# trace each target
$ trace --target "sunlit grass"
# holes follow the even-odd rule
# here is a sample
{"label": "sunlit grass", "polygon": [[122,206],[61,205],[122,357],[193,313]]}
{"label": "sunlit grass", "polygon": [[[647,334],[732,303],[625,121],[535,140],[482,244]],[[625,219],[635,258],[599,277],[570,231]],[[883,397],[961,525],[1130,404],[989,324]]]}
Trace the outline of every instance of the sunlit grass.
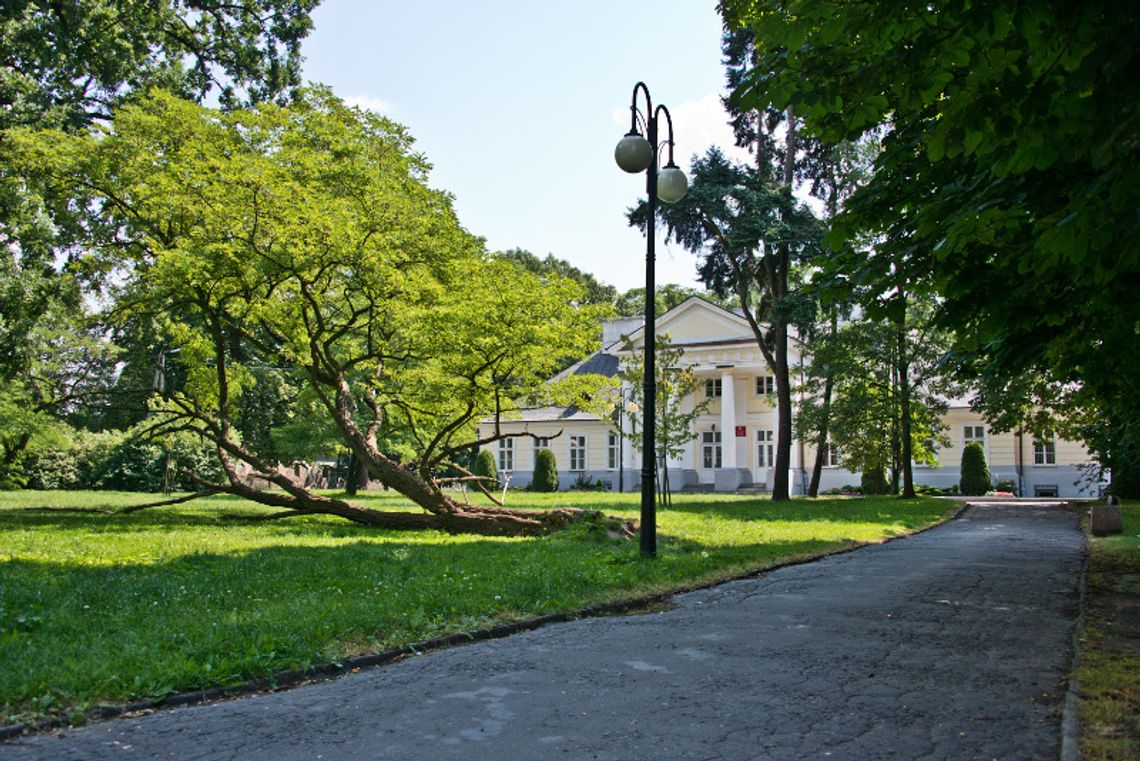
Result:
{"label": "sunlit grass", "polygon": [[1093,761],[1134,758],[1140,745],[1140,655],[1135,646],[1140,633],[1140,612],[1136,607],[1140,599],[1140,503],[1133,501],[1122,506],[1124,530],[1121,534],[1093,539],[1088,578],[1088,618],[1081,663],[1074,675],[1080,687],[1081,748],[1083,758]]}
{"label": "sunlit grass", "polygon": [[[250,678],[508,621],[684,587],[857,543],[872,542],[930,524],[954,508],[954,504],[927,499],[803,500],[777,506],[763,499],[713,495],[679,495],[659,517],[659,558],[641,559],[635,542],[611,538],[599,527],[585,525],[545,538],[495,538],[428,532],[382,531],[318,516],[265,523],[232,523],[221,515],[261,509],[233,498],[219,497],[122,516],[24,510],[32,506],[112,509],[153,499],[145,494],[19,492],[0,495],[0,704],[6,721],[194,688],[237,683]],[[578,506],[636,518],[638,494],[572,493],[547,495],[509,494],[511,507]],[[356,500],[381,509],[412,509],[393,493],[368,493]]]}

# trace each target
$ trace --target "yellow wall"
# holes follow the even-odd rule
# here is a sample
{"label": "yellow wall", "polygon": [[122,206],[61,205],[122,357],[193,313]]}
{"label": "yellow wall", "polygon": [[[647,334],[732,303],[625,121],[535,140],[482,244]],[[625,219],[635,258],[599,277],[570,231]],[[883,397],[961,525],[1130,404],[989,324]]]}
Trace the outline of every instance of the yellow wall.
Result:
{"label": "yellow wall", "polygon": [[[570,468],[570,457],[569,448],[571,435],[587,435],[587,466],[589,470],[605,470],[607,465],[608,431],[617,429],[603,421],[583,421],[528,423],[514,421],[501,423],[500,430],[507,434],[525,432],[541,437],[551,437],[550,449],[554,454],[559,472],[568,472]],[[534,467],[534,440],[529,437],[514,438],[514,470],[532,471]],[[480,426],[480,437],[492,435],[492,426]],[[485,447],[498,457],[498,442]]]}

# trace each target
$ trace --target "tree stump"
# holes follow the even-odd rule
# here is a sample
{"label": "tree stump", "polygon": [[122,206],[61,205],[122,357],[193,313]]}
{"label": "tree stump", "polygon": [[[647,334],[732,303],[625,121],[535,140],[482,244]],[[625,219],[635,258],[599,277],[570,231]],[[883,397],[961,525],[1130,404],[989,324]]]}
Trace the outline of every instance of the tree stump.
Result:
{"label": "tree stump", "polygon": [[1109,496],[1107,505],[1093,505],[1090,511],[1090,533],[1094,536],[1100,537],[1123,532],[1123,524],[1121,510],[1118,498],[1114,496]]}

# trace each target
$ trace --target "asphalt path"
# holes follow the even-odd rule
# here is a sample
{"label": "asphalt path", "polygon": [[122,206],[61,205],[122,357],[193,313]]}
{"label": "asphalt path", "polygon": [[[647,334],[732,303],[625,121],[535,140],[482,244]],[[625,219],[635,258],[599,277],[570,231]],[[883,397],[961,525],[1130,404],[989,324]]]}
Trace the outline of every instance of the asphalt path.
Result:
{"label": "asphalt path", "polygon": [[619,761],[698,759],[1056,759],[1061,745],[1061,702],[1070,661],[1084,542],[1073,515],[1059,508],[1018,504],[970,508],[963,516],[929,532],[677,597],[669,609],[644,614],[580,620],[429,654],[297,689],[105,722],[53,734],[21,737],[0,745],[1,759],[227,759],[288,761],[322,759],[593,759]]}

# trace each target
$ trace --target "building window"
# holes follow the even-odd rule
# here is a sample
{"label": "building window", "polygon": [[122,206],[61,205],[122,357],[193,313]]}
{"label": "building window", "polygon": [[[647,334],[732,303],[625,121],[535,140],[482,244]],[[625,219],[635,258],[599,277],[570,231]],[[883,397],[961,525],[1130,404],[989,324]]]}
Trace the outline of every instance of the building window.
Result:
{"label": "building window", "polygon": [[964,426],[963,431],[963,446],[972,442],[980,445],[985,446],[985,429],[984,425],[971,425]]}
{"label": "building window", "polygon": [[838,467],[839,463],[838,450],[836,446],[831,442],[827,442],[825,445],[822,453],[823,457],[823,467],[827,467],[831,468]]}
{"label": "building window", "polygon": [[1036,439],[1033,441],[1034,465],[1056,465],[1056,454],[1055,439],[1052,432],[1047,432],[1044,439]]}
{"label": "building window", "polygon": [[587,459],[587,439],[586,435],[571,435],[569,438],[569,449],[570,471],[585,471]]}
{"label": "building window", "polygon": [[757,430],[758,457],[758,467],[765,468],[774,466],[774,431],[770,430]]}
{"label": "building window", "polygon": [[500,439],[498,443],[498,469],[501,471],[512,471],[514,468],[514,441],[511,437],[504,439]]}
{"label": "building window", "polygon": [[615,470],[619,468],[620,464],[620,451],[621,443],[619,434],[614,431],[608,432],[607,447],[607,468],[610,470]]}
{"label": "building window", "polygon": [[722,465],[721,433],[716,431],[706,431],[702,433],[702,458],[703,468],[708,469],[720,469]]}
{"label": "building window", "polygon": [[548,437],[538,437],[532,440],[534,441],[533,454],[537,463],[537,456],[538,452],[545,449],[550,450],[550,443],[551,439]]}
{"label": "building window", "polygon": [[776,391],[775,379],[773,375],[756,376],[756,395],[774,395]]}
{"label": "building window", "polygon": [[722,379],[707,379],[705,382],[705,392],[706,398],[720,398],[722,395]]}

